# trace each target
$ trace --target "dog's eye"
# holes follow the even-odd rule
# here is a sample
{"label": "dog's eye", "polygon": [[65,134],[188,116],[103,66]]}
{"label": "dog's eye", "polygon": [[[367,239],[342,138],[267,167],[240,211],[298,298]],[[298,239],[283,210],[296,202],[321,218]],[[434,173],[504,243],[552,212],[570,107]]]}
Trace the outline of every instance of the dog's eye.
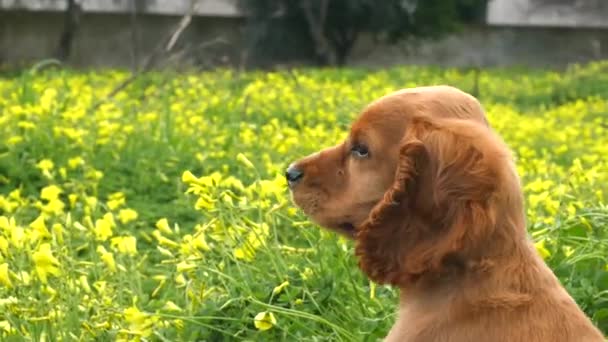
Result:
{"label": "dog's eye", "polygon": [[369,151],[367,147],[363,145],[357,144],[358,145],[354,145],[351,149],[351,154],[357,158],[367,158],[369,155]]}

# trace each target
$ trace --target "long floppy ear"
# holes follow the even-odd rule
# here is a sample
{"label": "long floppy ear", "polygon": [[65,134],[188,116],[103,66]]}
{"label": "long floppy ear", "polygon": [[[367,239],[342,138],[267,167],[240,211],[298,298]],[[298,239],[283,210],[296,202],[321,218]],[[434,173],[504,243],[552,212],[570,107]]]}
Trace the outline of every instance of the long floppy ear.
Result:
{"label": "long floppy ear", "polygon": [[372,280],[380,284],[403,285],[425,276],[439,276],[449,267],[464,267],[469,260],[476,257],[476,252],[481,245],[487,242],[495,223],[491,202],[496,180],[496,174],[485,160],[481,151],[474,146],[470,129],[476,130],[474,126],[457,129],[451,126],[457,121],[432,121],[427,118],[414,118],[408,128],[402,143],[394,184],[385,194],[384,198],[372,211],[365,223],[358,229],[355,250],[361,270]]}

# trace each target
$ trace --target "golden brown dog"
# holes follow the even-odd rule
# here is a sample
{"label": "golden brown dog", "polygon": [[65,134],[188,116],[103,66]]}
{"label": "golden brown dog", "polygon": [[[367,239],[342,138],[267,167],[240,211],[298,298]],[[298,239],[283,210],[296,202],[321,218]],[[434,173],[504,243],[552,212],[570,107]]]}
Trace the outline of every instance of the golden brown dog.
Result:
{"label": "golden brown dog", "polygon": [[353,238],[360,268],[374,282],[400,287],[401,302],[397,321],[387,336],[387,341],[486,341],[490,342],[509,341],[604,341],[602,334],[585,315],[537,253],[527,236],[522,191],[509,150],[488,125],[481,104],[472,96],[449,86],[411,88],[390,94],[367,106],[352,127],[348,138],[343,142],[293,163],[286,172],[294,202],[319,225]]}

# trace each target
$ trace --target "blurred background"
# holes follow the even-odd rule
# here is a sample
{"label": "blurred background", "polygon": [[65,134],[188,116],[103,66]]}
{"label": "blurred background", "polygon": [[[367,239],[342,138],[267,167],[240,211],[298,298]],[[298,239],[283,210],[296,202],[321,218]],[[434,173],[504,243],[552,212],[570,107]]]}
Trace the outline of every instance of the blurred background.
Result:
{"label": "blurred background", "polygon": [[426,64],[461,67],[517,66],[563,68],[573,63],[583,63],[608,57],[608,1],[601,0],[334,0],[0,0],[0,64],[3,68],[28,65],[42,61],[55,61],[78,68],[105,67],[140,69],[165,67],[206,69],[227,66],[241,69],[270,68],[307,65],[384,67],[399,64]]}

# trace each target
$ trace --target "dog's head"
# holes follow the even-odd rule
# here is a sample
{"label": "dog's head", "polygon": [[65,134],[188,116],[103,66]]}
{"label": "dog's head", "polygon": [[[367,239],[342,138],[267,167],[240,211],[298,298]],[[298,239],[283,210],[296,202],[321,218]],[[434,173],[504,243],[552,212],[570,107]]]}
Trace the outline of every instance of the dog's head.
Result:
{"label": "dog's head", "polygon": [[389,94],[369,104],[362,112],[354,123],[346,140],[335,146],[325,149],[292,163],[286,171],[286,176],[294,201],[316,224],[354,238],[355,229],[367,219],[372,209],[383,199],[384,195],[394,182],[399,159],[401,143],[411,118],[417,115],[427,115],[431,117],[460,118],[473,120],[488,125],[483,109],[477,100],[468,94],[449,86],[434,86],[406,89]]}
{"label": "dog's head", "polygon": [[[321,226],[354,238],[360,267],[371,279],[379,283],[403,285],[422,278],[431,279],[436,276],[484,264],[487,257],[500,254],[514,245],[507,243],[524,237],[523,199],[519,182],[508,148],[490,128],[480,104],[472,97],[451,87],[427,87],[402,91],[383,97],[367,107],[353,125],[347,139],[339,144],[297,161],[288,168],[286,175],[295,202],[310,218]],[[497,229],[497,222],[504,222],[506,228]]]}

